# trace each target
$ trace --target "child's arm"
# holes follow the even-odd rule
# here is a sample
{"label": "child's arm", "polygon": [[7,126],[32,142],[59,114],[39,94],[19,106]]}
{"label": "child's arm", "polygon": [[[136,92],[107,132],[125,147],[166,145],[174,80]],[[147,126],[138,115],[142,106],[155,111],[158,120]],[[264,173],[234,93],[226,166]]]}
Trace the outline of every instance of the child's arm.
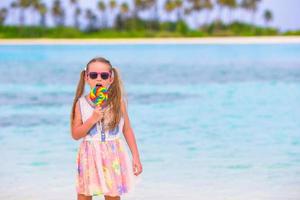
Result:
{"label": "child's arm", "polygon": [[82,119],[80,109],[79,101],[77,101],[75,109],[75,113],[73,122],[72,127],[72,138],[76,140],[78,140],[83,137],[87,135],[88,131],[92,128],[91,127],[98,121],[92,116],[83,123],[82,124]]}
{"label": "child's arm", "polygon": [[122,101],[121,106],[122,111],[124,118],[124,120],[123,133],[127,143],[128,143],[130,149],[134,160],[138,162],[140,162],[140,159],[138,150],[136,142],[134,133],[132,127],[131,129],[130,121],[124,101]]}

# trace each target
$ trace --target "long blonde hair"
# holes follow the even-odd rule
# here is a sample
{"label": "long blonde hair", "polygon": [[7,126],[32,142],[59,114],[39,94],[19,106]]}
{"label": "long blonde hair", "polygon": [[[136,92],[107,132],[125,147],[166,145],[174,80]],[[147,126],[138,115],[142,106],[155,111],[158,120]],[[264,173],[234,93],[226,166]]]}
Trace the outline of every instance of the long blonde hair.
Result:
{"label": "long blonde hair", "polygon": [[110,67],[110,71],[113,73],[114,79],[108,90],[108,99],[107,104],[112,110],[112,119],[106,128],[110,130],[114,129],[118,124],[122,115],[121,108],[121,100],[123,99],[127,106],[127,96],[126,96],[122,81],[119,74],[119,70],[111,65],[110,61],[102,57],[95,57],[88,62],[86,66],[86,71],[82,70],[80,74],[80,79],[77,86],[76,93],[73,103],[71,114],[71,121],[70,119],[71,130],[73,129],[72,128],[75,112],[76,103],[80,97],[81,97],[84,92],[85,86],[85,74],[88,73],[89,69],[89,64],[93,63],[94,62],[101,62],[109,65]]}

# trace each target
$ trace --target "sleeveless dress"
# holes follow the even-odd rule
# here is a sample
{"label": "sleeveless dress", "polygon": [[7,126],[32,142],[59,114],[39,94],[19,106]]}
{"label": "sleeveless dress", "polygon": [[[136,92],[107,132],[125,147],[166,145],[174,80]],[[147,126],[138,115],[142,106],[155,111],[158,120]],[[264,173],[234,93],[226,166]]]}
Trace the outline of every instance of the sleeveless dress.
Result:
{"label": "sleeveless dress", "polygon": [[[95,196],[99,195],[118,196],[127,193],[132,190],[136,182],[131,160],[125,148],[125,144],[121,136],[124,123],[123,115],[118,125],[114,130],[104,131],[101,134],[102,123],[97,123],[90,129],[88,134],[83,138],[79,146],[77,153],[76,164],[77,162],[76,190],[78,194],[83,194],[87,196]],[[79,99],[82,121],[85,122],[92,114],[95,107],[88,97],[82,96]],[[104,113],[104,125],[107,118]]]}

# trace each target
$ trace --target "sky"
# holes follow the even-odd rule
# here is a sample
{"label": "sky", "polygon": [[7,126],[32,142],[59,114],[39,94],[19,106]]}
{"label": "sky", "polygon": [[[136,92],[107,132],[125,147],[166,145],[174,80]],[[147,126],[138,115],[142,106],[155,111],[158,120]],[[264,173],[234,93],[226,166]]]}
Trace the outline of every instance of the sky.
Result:
{"label": "sky", "polygon": [[[272,11],[273,15],[273,20],[269,25],[277,28],[282,31],[293,30],[300,30],[300,14],[299,10],[300,6],[300,0],[263,0],[259,5],[257,13],[255,19],[255,24],[260,25],[265,25],[262,15],[263,15],[264,10],[268,9]],[[240,9],[233,12],[231,16],[229,15],[228,10],[224,9],[222,14],[222,18],[226,23],[230,19],[240,19],[246,22],[251,22],[251,14]],[[193,15],[187,18],[187,22],[191,27],[195,27],[200,24],[204,22],[206,14],[204,13],[196,15]],[[67,17],[66,24],[72,25],[73,22],[72,15],[73,10],[69,3],[69,0],[61,0],[65,8],[67,8]],[[26,16],[26,24],[33,24],[38,21],[39,15],[27,9]],[[97,12],[96,5],[97,0],[79,0],[82,9],[89,8],[94,8],[95,12]],[[10,12],[5,23],[8,24],[16,24],[18,20],[18,16],[19,12],[15,10],[16,11]],[[161,19],[165,20],[169,19],[174,20],[176,19],[176,14],[169,16],[162,12],[161,13]],[[0,0],[0,8],[4,7],[8,7],[13,0]],[[218,14],[218,8],[215,8],[209,16],[210,21],[215,18]],[[53,26],[53,22],[49,14],[47,22],[49,26]],[[50,7],[54,0],[42,0]],[[145,12],[140,14],[143,17],[147,17],[149,13]],[[131,0],[115,0],[120,3],[125,1],[132,2]],[[83,19],[80,19],[83,25],[87,22]],[[112,19],[111,13],[108,13],[110,19]],[[160,4],[164,2],[163,0],[159,0]],[[196,20],[200,18],[200,21]]]}

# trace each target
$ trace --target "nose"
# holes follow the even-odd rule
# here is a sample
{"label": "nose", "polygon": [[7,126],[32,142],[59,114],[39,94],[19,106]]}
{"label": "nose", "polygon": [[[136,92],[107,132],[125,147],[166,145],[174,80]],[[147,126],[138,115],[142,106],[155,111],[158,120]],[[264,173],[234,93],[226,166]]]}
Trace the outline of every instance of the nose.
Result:
{"label": "nose", "polygon": [[96,80],[96,82],[99,84],[104,84],[102,83],[103,81],[103,80],[99,75]]}

